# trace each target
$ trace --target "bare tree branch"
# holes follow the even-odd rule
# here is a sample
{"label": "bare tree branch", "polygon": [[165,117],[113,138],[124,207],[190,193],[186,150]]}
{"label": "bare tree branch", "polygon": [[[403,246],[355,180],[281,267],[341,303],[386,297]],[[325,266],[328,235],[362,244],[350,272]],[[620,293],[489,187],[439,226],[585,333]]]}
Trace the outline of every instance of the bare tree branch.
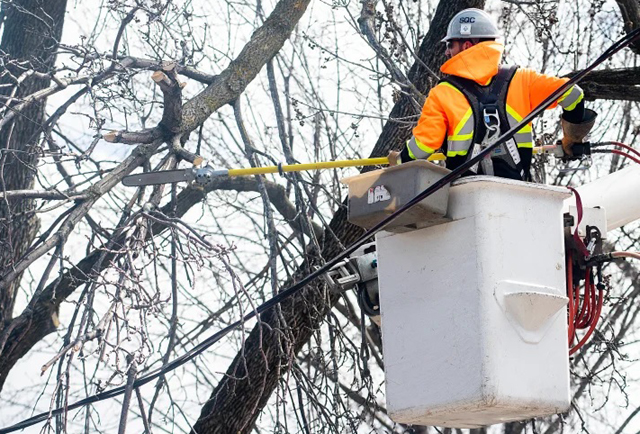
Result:
{"label": "bare tree branch", "polygon": [[[637,0],[616,0],[622,16],[624,25],[624,30],[628,33],[639,27],[640,27],[640,2]],[[640,54],[640,41],[636,41],[631,46],[632,50],[637,54]]]}
{"label": "bare tree branch", "polygon": [[261,27],[253,33],[251,40],[246,44],[241,52],[210,86],[183,106],[183,123],[181,127],[181,132],[190,132],[198,127],[214,112],[224,105],[234,101],[254,78],[266,63],[270,59],[281,49],[308,6],[310,0],[280,0],[272,12]]}

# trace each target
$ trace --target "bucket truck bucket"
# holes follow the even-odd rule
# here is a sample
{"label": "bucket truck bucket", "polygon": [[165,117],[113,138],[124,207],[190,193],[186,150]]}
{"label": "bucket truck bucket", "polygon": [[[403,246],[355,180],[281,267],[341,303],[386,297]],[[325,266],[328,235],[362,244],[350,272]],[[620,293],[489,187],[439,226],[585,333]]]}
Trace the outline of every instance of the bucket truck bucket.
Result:
{"label": "bucket truck bucket", "polygon": [[381,232],[376,235],[387,410],[393,420],[401,423],[459,428],[471,428],[565,412],[570,404],[566,282],[562,202],[572,194],[566,189],[492,177],[476,176],[457,180],[450,188],[445,222],[403,233]]}

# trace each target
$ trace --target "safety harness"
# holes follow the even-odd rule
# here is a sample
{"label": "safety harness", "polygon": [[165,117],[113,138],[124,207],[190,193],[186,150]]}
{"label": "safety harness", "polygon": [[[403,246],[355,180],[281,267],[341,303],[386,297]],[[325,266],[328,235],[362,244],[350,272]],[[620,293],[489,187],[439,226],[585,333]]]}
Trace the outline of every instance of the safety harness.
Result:
{"label": "safety harness", "polygon": [[[511,128],[507,117],[506,100],[509,86],[518,66],[500,66],[498,72],[492,79],[490,84],[483,86],[472,80],[451,75],[441,80],[454,86],[466,97],[472,110],[474,122],[474,128],[472,144],[466,156],[448,158],[447,167],[452,170],[474,157],[485,148],[495,143],[496,139]],[[528,180],[531,160],[531,149],[518,149],[516,141],[512,138],[498,147],[487,157],[481,161],[479,171],[477,163],[468,170],[473,174],[479,173],[520,180]]]}

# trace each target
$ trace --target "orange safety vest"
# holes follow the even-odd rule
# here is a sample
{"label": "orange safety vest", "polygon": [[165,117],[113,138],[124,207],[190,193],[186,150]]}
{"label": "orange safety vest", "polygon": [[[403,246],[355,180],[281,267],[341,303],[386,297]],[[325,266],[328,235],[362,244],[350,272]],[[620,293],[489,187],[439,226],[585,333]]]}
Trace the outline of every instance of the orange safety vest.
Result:
{"label": "orange safety vest", "polygon": [[[413,130],[413,138],[407,142],[408,153],[411,159],[424,159],[440,149],[445,142],[447,159],[466,156],[471,147],[474,130],[474,116],[470,105],[465,96],[454,86],[446,82],[441,82],[431,90],[425,102],[418,124]],[[516,125],[539,104],[554,91],[568,80],[538,73],[530,69],[519,68],[511,80],[508,90],[506,101],[507,116],[510,126]],[[505,45],[495,41],[485,41],[457,54],[442,65],[441,70],[444,74],[453,75],[472,80],[483,86],[489,84],[498,71]],[[573,86],[548,108],[555,108],[558,104],[568,111],[572,110],[583,98],[583,91],[577,86]],[[532,124],[528,124],[518,131],[514,138],[520,150],[533,149]]]}

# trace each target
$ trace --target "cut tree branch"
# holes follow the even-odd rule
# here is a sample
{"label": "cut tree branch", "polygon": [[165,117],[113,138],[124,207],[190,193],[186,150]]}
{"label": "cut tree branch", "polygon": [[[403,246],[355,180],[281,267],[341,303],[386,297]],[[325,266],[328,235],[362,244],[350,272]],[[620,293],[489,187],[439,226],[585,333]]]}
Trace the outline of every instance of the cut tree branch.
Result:
{"label": "cut tree branch", "polygon": [[182,118],[182,98],[181,90],[186,84],[179,81],[175,67],[176,63],[169,63],[160,70],[156,71],[152,74],[152,80],[159,85],[164,97],[164,105],[163,116],[160,125],[170,133],[178,133]]}

